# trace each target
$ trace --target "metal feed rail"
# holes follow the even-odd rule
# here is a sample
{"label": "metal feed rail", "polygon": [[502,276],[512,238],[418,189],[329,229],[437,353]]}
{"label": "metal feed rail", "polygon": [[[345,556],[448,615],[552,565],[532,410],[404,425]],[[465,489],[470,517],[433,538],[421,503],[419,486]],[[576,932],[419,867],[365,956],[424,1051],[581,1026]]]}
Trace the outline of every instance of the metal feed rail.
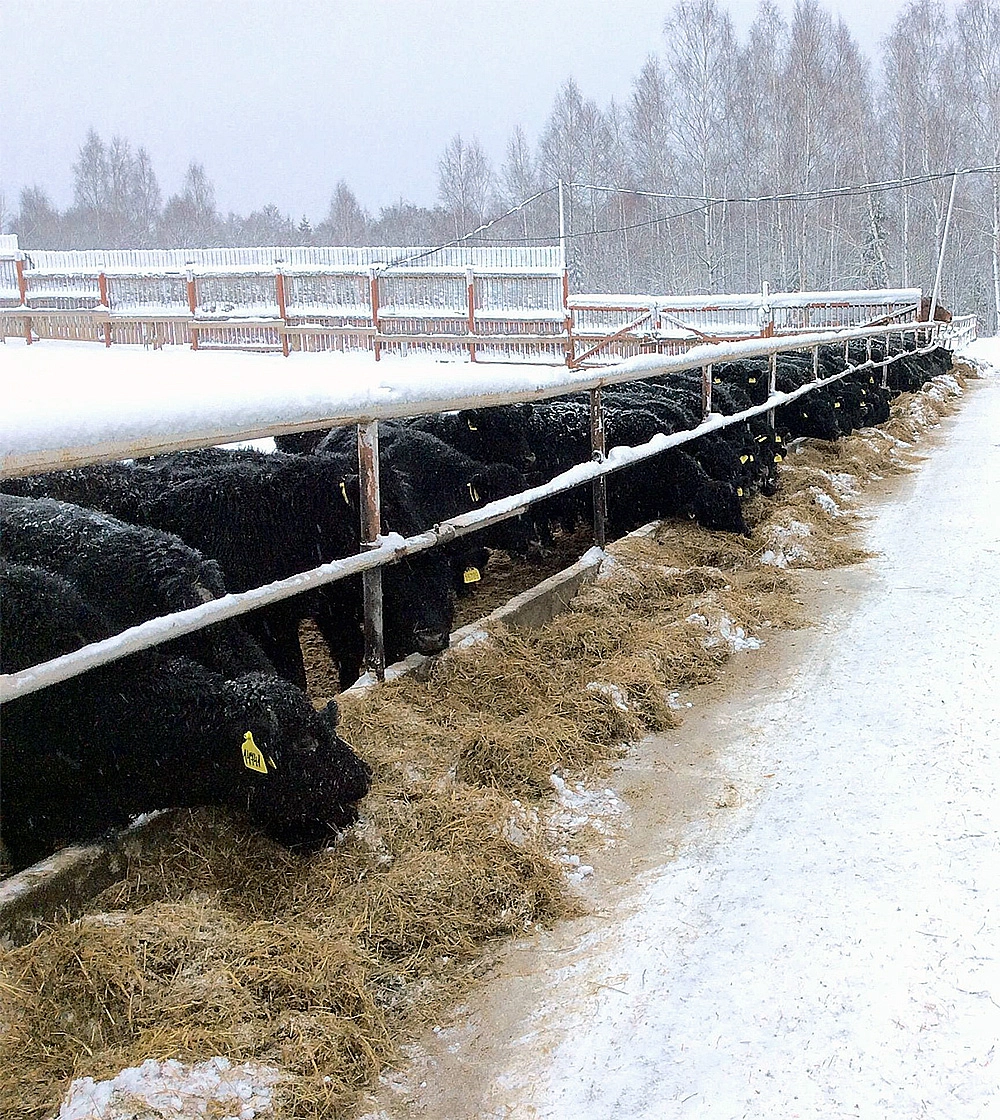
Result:
{"label": "metal feed rail", "polygon": [[[768,400],[728,417],[711,412],[711,362],[671,359],[624,376],[611,369],[582,383],[569,377],[564,387],[545,396],[564,395],[584,387],[590,389],[593,460],[567,470],[549,482],[443,522],[429,530],[405,539],[396,534],[379,536],[378,436],[377,419],[359,418],[359,457],[362,475],[362,531],[365,551],[259,588],[228,595],[190,609],[150,620],[116,635],[16,673],[0,675],[0,705],[131,654],[303,592],[360,573],[365,581],[366,662],[379,677],[384,673],[381,619],[381,568],[387,564],[524,513],[534,503],[592,481],[594,486],[596,542],[603,548],[607,475],[705,435],[766,413],[773,424],[774,409],[860,370],[882,368],[884,385],[888,365],[912,353],[926,353],[944,342],[967,341],[975,332],[974,316],[951,322],[860,329],[806,338],[761,340],[739,346],[739,356],[769,356]],[[703,421],[693,429],[668,435],[659,434],[644,445],[617,448],[605,454],[601,387],[698,367],[702,368]],[[774,386],[779,352],[812,350],[815,378],[790,393],[779,393]],[[824,379],[818,376],[819,346],[842,342],[846,345],[854,339],[869,339],[867,360]],[[879,362],[871,359],[871,338],[889,339],[893,335],[912,335],[913,348]],[[482,397],[461,403],[483,405]],[[422,414],[411,407],[410,415]]]}

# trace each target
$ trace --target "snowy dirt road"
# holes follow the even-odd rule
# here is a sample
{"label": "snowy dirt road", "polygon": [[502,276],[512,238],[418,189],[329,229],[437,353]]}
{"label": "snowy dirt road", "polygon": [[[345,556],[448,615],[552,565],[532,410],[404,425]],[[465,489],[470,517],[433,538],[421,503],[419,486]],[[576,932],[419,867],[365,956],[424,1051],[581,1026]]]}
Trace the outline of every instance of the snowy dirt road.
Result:
{"label": "snowy dirt road", "polygon": [[756,657],[758,669],[749,686],[704,696],[683,730],[645,745],[642,766],[676,773],[681,794],[713,806],[702,817],[664,806],[659,834],[654,812],[596,867],[592,915],[513,949],[471,1004],[415,1051],[412,1066],[383,1091],[371,1115],[531,1120],[834,1118],[986,1120],[1000,1113],[1000,733],[1000,380],[979,382],[956,417],[946,421],[924,464],[874,507],[866,538],[878,557],[856,569],[812,577],[814,600],[827,608],[824,624],[805,635],[776,635]]}

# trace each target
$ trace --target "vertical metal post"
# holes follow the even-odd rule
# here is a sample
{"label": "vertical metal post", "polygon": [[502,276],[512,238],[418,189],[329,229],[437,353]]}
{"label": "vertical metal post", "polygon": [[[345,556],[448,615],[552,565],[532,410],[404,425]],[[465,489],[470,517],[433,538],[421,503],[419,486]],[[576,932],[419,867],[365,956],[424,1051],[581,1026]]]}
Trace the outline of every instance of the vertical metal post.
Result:
{"label": "vertical metal post", "polygon": [[869,336],[866,340],[866,361],[869,365],[872,361],[872,338]]}
{"label": "vertical metal post", "polygon": [[285,279],[282,270],[278,267],[275,277],[276,298],[279,317],[281,321],[281,330],[282,352],[285,357],[289,357],[289,341],[286,329],[287,325]]}
{"label": "vertical metal post", "polygon": [[373,268],[369,270],[371,313],[373,327],[376,333],[376,337],[373,343],[375,361],[380,361],[381,345],[377,337],[381,330],[379,318],[379,283],[377,271]]}
{"label": "vertical metal post", "polygon": [[566,268],[567,264],[566,258],[565,229],[564,190],[564,184],[562,178],[558,178],[558,200],[559,222],[559,243],[562,259],[563,267]]}
{"label": "vertical metal post", "polygon": [[[27,284],[24,272],[24,262],[23,255],[19,254],[15,261],[15,266],[19,296],[20,305],[27,308]],[[25,315],[24,322],[24,331],[26,343],[30,345],[33,340],[31,322],[31,318]]]}
{"label": "vertical metal post", "polygon": [[568,270],[564,266],[562,280],[562,286],[564,317],[564,327],[566,335],[566,365],[572,367],[575,362],[575,343],[573,335],[573,317],[569,305],[569,285]]}
{"label": "vertical metal post", "polygon": [[[197,296],[196,281],[192,270],[188,268],[187,277],[187,295],[189,310],[193,319],[196,315],[197,309]],[[198,350],[198,335],[196,330],[192,325],[191,332],[191,346],[192,350]]]}
{"label": "vertical metal post", "polygon": [[[590,427],[592,458],[598,462],[602,462],[606,455],[606,433],[601,387],[590,390]],[[601,476],[592,482],[594,536],[596,545],[603,549],[606,545],[607,499],[607,476]]]}
{"label": "vertical metal post", "polygon": [[945,224],[938,259],[935,280],[929,313],[929,320],[933,321],[935,316],[940,288],[944,256],[950,227],[958,174],[957,168],[953,175]]}
{"label": "vertical metal post", "polygon": [[566,365],[572,367],[575,362],[575,345],[573,337],[573,321],[569,306],[569,288],[568,265],[566,257],[565,214],[564,197],[564,181],[559,177],[558,187],[559,244],[563,270],[563,291],[564,325],[566,336]]}
{"label": "vertical metal post", "polygon": [[[109,315],[110,313],[110,308],[106,275],[102,270],[98,275],[99,297],[99,303]],[[112,343],[110,321],[103,323],[103,331],[105,346],[110,347]]]}
{"label": "vertical metal post", "polygon": [[813,369],[813,379],[814,381],[819,379],[819,347],[817,345],[812,347]]}
{"label": "vertical metal post", "polygon": [[766,338],[773,337],[775,332],[773,307],[770,304],[769,284],[765,280],[762,284],[761,297],[761,310],[763,322],[760,336]]}
{"label": "vertical metal post", "polygon": [[475,316],[475,297],[474,274],[472,268],[466,268],[468,315],[468,330],[470,337],[469,347],[470,361],[476,362],[476,344],[471,340],[475,335],[476,331]]}
{"label": "vertical metal post", "polygon": [[[361,549],[371,549],[377,545],[381,529],[379,473],[378,421],[372,421],[367,424],[358,424],[358,454],[360,473],[361,524]],[[380,680],[384,680],[385,662],[383,627],[382,579],[381,567],[363,572],[363,589],[365,668]]]}
{"label": "vertical metal post", "polygon": [[701,367],[702,409],[702,420],[707,420],[712,412],[712,392],[713,366],[709,364]]}
{"label": "vertical metal post", "polygon": [[[776,390],[777,353],[769,355],[768,384],[768,396],[769,400],[775,394]],[[773,436],[776,424],[775,419],[775,411],[772,407],[767,413],[767,424]]]}

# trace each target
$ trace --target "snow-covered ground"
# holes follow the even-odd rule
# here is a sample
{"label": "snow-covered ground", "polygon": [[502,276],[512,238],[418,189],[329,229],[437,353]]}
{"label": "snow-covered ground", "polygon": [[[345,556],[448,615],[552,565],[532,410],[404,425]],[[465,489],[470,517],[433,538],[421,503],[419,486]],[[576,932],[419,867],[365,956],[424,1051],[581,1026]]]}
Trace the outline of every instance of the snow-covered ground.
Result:
{"label": "snow-covered ground", "polygon": [[[811,656],[735,719],[722,764],[736,774],[750,768],[764,777],[764,794],[749,798],[722,823],[693,830],[679,858],[644,874],[614,913],[602,913],[577,943],[553,955],[525,984],[531,995],[507,1041],[491,1048],[484,1083],[466,1092],[463,1115],[484,1120],[669,1120],[686,1116],[713,1120],[859,1117],[868,1120],[984,1120],[1000,1116],[1000,695],[1000,630],[997,613],[1000,549],[1000,380],[979,384],[929,459],[872,521],[868,544],[880,554],[870,564],[867,588],[844,621],[816,639]],[[448,1060],[426,1071],[427,1078],[477,1070],[477,1044],[455,1027]],[[407,1101],[407,1114],[438,1118],[426,1085]],[[978,342],[973,352],[1000,365],[1000,343]]]}

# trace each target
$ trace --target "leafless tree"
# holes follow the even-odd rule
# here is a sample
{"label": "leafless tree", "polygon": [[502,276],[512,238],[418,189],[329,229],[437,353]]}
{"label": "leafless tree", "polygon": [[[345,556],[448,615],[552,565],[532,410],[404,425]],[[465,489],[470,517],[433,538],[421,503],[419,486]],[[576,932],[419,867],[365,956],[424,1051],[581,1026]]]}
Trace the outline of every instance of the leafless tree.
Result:
{"label": "leafless tree", "polygon": [[[734,79],[737,49],[730,16],[713,0],[679,0],[664,27],[673,99],[672,140],[684,175],[703,199],[724,196],[728,178],[729,122],[734,99]],[[701,212],[700,277],[691,279],[710,292],[724,290],[725,278],[724,214],[706,203]]]}
{"label": "leafless tree", "polygon": [[165,206],[160,221],[160,244],[166,247],[209,247],[219,243],[220,231],[220,219],[216,209],[214,188],[201,163],[191,163],[186,171],[180,192],[170,197]]}
{"label": "leafless tree", "polygon": [[318,243],[331,245],[356,246],[365,244],[368,236],[369,216],[361,207],[354,193],[342,178],[336,185],[325,220],[318,225],[315,232],[315,237]]}
{"label": "leafless tree", "polygon": [[13,230],[18,236],[21,248],[62,248],[65,244],[62,218],[42,188],[35,186],[22,189],[20,194],[18,214],[13,221]]}
{"label": "leafless tree", "polygon": [[439,181],[438,193],[440,202],[451,217],[455,236],[459,237],[485,222],[496,193],[496,181],[494,173],[477,138],[467,143],[457,133],[446,148],[438,163]]}

